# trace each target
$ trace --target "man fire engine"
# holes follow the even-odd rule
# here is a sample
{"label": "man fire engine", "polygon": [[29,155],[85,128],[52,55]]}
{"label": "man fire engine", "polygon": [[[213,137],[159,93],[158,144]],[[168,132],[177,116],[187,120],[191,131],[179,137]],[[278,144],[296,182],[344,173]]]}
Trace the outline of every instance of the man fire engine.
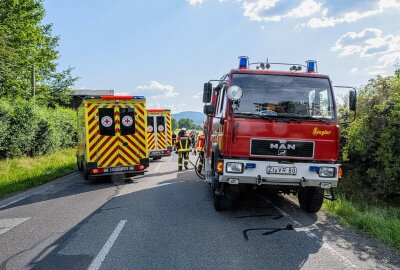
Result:
{"label": "man fire engine", "polygon": [[[333,187],[336,187],[341,176],[341,169],[337,162],[340,144],[340,132],[337,120],[336,107],[331,81],[327,75],[317,74],[317,61],[307,61],[305,65],[261,62],[249,64],[248,57],[240,57],[240,68],[232,70],[220,79],[215,87],[210,83],[205,83],[203,96],[204,112],[207,116],[207,127],[205,137],[205,167],[206,181],[210,182],[213,190],[213,199],[216,210],[227,210],[233,200],[237,199],[243,186],[252,185],[256,188],[261,187],[287,194],[298,194],[300,207],[308,212],[314,213],[320,210],[324,198],[333,199]],[[269,70],[271,65],[290,65],[290,71],[277,71]],[[356,105],[356,92],[351,90],[349,106],[354,112]],[[324,195],[324,189],[330,189],[331,194]],[[251,65],[256,65],[256,69],[251,69]],[[304,67],[306,72],[300,72]]]}

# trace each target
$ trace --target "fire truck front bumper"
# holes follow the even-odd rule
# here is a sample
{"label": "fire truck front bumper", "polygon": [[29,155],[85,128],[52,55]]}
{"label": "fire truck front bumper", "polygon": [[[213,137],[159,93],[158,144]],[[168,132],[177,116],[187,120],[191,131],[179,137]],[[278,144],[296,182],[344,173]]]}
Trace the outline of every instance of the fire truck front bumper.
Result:
{"label": "fire truck front bumper", "polygon": [[340,171],[340,164],[324,163],[312,163],[290,162],[259,161],[251,160],[246,160],[224,159],[223,172],[219,177],[219,182],[223,182],[231,184],[249,184],[262,185],[285,186],[299,186],[303,187],[312,186],[326,188],[337,187]]}

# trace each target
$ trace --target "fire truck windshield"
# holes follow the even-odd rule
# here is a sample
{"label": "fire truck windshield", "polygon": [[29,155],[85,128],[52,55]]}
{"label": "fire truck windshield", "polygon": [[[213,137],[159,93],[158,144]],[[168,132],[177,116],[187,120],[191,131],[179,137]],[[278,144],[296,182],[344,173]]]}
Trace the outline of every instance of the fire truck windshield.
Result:
{"label": "fire truck windshield", "polygon": [[233,74],[232,79],[232,84],[241,87],[243,91],[243,95],[239,102],[239,106],[235,111],[238,117],[245,115],[256,115],[272,117],[286,116],[290,118],[332,120],[336,118],[333,97],[333,93],[330,86],[329,79],[325,78],[307,77],[280,75],[258,74]]}

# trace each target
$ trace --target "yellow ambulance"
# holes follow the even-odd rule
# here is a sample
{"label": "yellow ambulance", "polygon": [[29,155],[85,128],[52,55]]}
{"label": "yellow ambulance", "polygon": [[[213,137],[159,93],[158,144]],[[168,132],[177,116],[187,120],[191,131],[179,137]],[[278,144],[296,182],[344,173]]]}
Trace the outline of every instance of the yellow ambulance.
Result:
{"label": "yellow ambulance", "polygon": [[142,96],[89,96],[84,98],[77,110],[78,116],[78,129],[77,162],[78,168],[84,172],[85,179],[91,180],[99,176],[122,175],[127,177],[144,174],[145,170],[149,165],[147,142],[146,122],[147,118],[146,105],[146,99]]}
{"label": "yellow ambulance", "polygon": [[148,144],[149,158],[160,159],[166,156],[170,156],[173,149],[172,136],[171,115],[171,111],[167,109],[147,109],[147,140]]}

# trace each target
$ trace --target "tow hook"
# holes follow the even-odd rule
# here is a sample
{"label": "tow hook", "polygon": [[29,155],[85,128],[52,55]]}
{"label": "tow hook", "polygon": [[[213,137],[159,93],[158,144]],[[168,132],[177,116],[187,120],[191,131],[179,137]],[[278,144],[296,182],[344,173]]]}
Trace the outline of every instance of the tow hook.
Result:
{"label": "tow hook", "polygon": [[306,180],[303,176],[301,179],[301,184],[300,182],[301,187],[305,187],[305,184]]}
{"label": "tow hook", "polygon": [[256,184],[260,186],[262,183],[262,179],[260,175],[258,175],[256,179]]}
{"label": "tow hook", "polygon": [[331,201],[335,201],[336,199],[332,186],[330,189],[330,194],[326,194],[324,195],[324,199],[330,200]]}

